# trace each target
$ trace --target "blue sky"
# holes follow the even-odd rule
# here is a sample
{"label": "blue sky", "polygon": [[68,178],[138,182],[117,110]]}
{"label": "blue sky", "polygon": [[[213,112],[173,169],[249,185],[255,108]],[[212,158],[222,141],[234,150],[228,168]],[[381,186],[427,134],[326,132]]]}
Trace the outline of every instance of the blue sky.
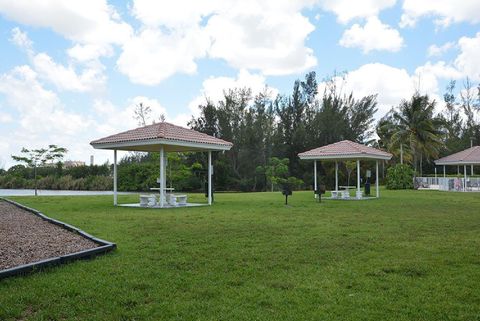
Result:
{"label": "blue sky", "polygon": [[206,96],[220,100],[223,88],[248,86],[257,92],[268,86],[273,94],[290,92],[294,80],[314,69],[320,80],[336,72],[349,72],[343,81],[344,91],[353,91],[356,96],[378,93],[379,110],[377,118],[417,90],[427,93],[440,102],[446,84],[452,79],[462,83],[468,76],[476,85],[480,80],[480,14],[480,1],[424,0],[367,0],[359,1],[337,0],[269,0],[259,1],[207,0],[149,1],[145,0],[115,1],[0,0],[0,167],[7,168],[14,164],[9,155],[18,153],[23,146],[33,148],[55,143],[70,149],[67,159],[88,161],[91,154],[99,164],[110,158],[110,153],[93,150],[88,144],[91,140],[134,127],[138,124],[132,115],[135,105],[142,102],[151,107],[155,118],[164,113],[168,121],[183,125],[199,111],[197,107]]}

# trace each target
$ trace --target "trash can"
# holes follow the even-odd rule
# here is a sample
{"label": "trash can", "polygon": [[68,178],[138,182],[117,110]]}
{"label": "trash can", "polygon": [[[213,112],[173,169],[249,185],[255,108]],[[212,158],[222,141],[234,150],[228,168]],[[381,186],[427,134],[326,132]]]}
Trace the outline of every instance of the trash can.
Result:
{"label": "trash can", "polygon": [[368,179],[364,186],[364,192],[365,190],[364,194],[367,196],[371,195],[370,194],[370,185],[371,185],[369,180]]}

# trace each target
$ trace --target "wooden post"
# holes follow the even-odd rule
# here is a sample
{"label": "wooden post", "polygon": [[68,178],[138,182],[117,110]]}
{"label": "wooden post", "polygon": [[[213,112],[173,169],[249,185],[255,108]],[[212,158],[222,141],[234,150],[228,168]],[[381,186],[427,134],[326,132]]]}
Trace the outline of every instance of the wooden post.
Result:
{"label": "wooden post", "polygon": [[117,151],[115,148],[114,153],[114,159],[113,176],[113,184],[114,202],[114,206],[116,206],[118,205],[117,186]]}

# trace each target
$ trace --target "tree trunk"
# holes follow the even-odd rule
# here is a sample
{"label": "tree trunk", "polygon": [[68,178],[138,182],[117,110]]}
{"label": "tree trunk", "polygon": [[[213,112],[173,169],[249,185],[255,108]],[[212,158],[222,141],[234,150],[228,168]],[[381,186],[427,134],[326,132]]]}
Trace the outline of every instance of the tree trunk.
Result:
{"label": "tree trunk", "polygon": [[420,157],[420,175],[422,178],[423,174],[423,154],[421,154]]}
{"label": "tree trunk", "polygon": [[400,163],[403,164],[403,144],[401,144],[400,147]]}

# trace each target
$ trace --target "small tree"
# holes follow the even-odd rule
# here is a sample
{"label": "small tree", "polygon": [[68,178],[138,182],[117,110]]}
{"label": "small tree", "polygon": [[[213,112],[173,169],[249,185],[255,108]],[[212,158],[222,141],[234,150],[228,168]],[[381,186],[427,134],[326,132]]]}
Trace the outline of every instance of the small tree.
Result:
{"label": "small tree", "polygon": [[268,182],[271,186],[271,191],[274,192],[274,186],[280,183],[279,179],[286,177],[288,173],[288,168],[289,160],[288,158],[280,159],[276,157],[269,158],[269,164],[264,167],[264,172],[266,176]]}
{"label": "small tree", "polygon": [[152,111],[150,106],[145,106],[141,101],[139,104],[135,106],[134,114],[134,118],[138,121],[138,125],[143,127],[146,126],[149,119]]}
{"label": "small tree", "polygon": [[65,152],[66,154],[68,149],[54,145],[49,145],[48,148],[35,149],[31,150],[22,147],[21,153],[25,156],[19,156],[11,155],[12,159],[18,162],[23,162],[28,166],[34,169],[35,195],[37,197],[37,167],[40,165],[45,165],[48,161],[53,162],[56,160],[60,161],[64,156]]}
{"label": "small tree", "polygon": [[350,179],[351,173],[355,170],[356,166],[356,162],[354,161],[345,161],[345,165],[347,173],[347,186],[350,186]]}
{"label": "small tree", "polygon": [[389,168],[387,172],[387,183],[386,185],[387,189],[411,189],[415,186],[413,185],[414,175],[414,171],[409,165],[403,164],[397,164],[394,166]]}

